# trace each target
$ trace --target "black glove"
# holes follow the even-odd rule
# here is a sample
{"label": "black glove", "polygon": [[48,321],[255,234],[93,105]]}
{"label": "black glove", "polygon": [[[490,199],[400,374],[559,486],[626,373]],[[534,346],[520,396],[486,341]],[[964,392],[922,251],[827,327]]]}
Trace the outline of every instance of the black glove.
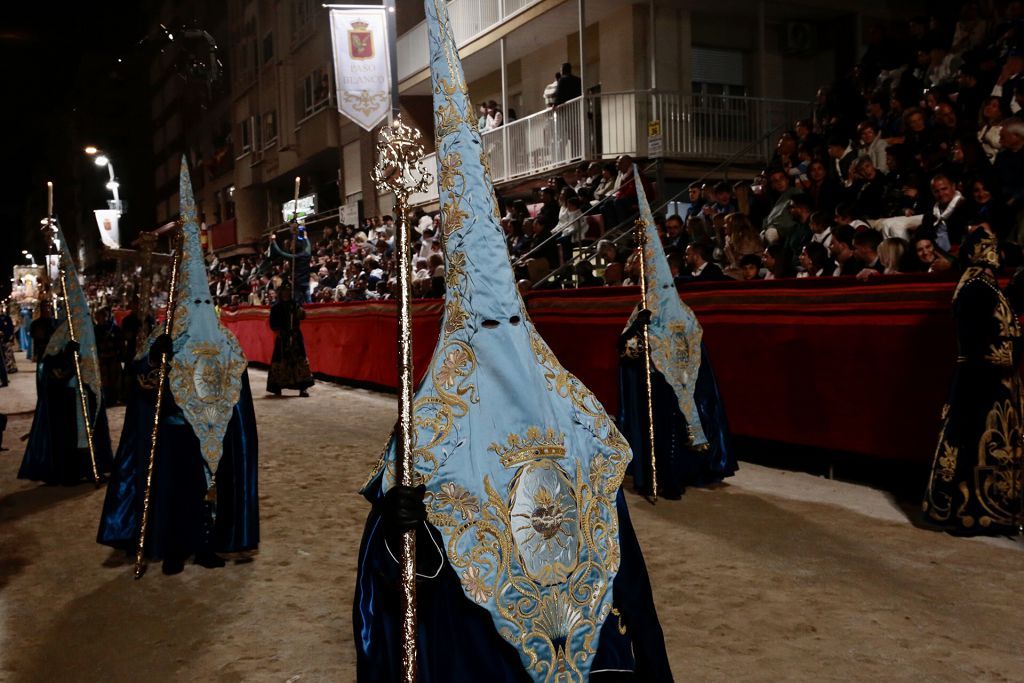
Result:
{"label": "black glove", "polygon": [[424,502],[425,486],[421,484],[416,487],[394,486],[386,493],[380,504],[385,533],[391,539],[395,539],[406,531],[417,529],[421,522],[427,520],[426,509]]}
{"label": "black glove", "polygon": [[648,309],[641,309],[638,313],[635,319],[634,323],[637,325],[644,326],[649,325],[652,317],[652,312]]}
{"label": "black glove", "polygon": [[65,351],[70,354],[79,353],[80,351],[80,344],[76,341],[69,341],[65,347]]}
{"label": "black glove", "polygon": [[173,356],[173,341],[170,335],[166,334],[162,334],[155,339],[151,347],[149,355],[151,364],[155,365],[160,363],[162,354],[166,354],[168,362]]}

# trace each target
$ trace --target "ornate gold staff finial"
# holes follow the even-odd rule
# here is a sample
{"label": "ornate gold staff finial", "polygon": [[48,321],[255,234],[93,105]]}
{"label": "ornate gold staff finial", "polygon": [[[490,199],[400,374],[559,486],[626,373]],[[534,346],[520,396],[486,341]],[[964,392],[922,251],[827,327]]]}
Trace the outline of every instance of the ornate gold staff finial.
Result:
{"label": "ornate gold staff finial", "polygon": [[408,199],[413,194],[426,192],[434,179],[422,162],[426,154],[422,143],[422,135],[420,131],[403,123],[400,115],[395,117],[391,124],[381,128],[377,144],[378,162],[372,172],[372,177],[378,189],[394,192],[398,204],[403,210]]}
{"label": "ornate gold staff finial", "polygon": [[[411,259],[409,226],[406,215],[408,198],[414,194],[426,192],[434,180],[423,164],[425,152],[420,131],[404,124],[398,114],[391,123],[380,130],[377,146],[378,161],[372,172],[372,177],[379,190],[394,192],[397,206],[396,249],[398,256],[399,322],[398,357],[399,393],[399,431],[397,435],[396,482],[403,486],[414,486],[414,468],[412,460],[413,425],[412,412],[414,381],[412,362],[411,280]],[[402,680],[406,683],[414,683],[417,675],[416,656],[415,531],[406,531],[402,537],[401,557],[402,661]]]}

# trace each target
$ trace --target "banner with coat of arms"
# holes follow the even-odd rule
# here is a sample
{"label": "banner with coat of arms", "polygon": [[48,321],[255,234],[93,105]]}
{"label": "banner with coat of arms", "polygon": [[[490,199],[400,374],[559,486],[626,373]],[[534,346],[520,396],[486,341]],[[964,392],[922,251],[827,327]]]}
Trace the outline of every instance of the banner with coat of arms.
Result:
{"label": "banner with coat of arms", "polygon": [[101,240],[104,246],[114,249],[120,249],[119,230],[119,226],[120,212],[116,210],[105,209],[103,210],[94,210]]}
{"label": "banner with coat of arms", "polygon": [[332,7],[330,12],[331,32],[334,56],[338,110],[369,132],[389,115],[391,106],[390,57],[388,50],[386,9],[380,6],[345,6],[344,8]]}

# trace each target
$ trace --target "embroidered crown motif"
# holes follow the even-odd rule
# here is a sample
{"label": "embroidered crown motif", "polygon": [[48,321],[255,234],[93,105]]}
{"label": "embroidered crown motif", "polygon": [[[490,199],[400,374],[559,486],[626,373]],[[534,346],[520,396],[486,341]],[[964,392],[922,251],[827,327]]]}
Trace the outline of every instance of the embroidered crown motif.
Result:
{"label": "embroidered crown motif", "polygon": [[549,428],[543,433],[539,427],[529,427],[524,435],[510,434],[507,439],[507,447],[497,443],[492,443],[489,449],[499,456],[501,464],[508,469],[529,461],[544,459],[560,459],[566,456],[565,440],[564,433],[556,433],[553,428]]}
{"label": "embroidered crown motif", "polygon": [[366,31],[369,27],[369,23],[361,19],[351,22],[351,27],[358,31]]}

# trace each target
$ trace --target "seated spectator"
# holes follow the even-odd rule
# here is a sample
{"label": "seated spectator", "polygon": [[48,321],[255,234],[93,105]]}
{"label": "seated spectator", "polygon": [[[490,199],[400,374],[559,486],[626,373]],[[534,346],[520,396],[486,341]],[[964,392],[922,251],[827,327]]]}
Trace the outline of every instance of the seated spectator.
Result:
{"label": "seated spectator", "polygon": [[885,175],[877,170],[870,157],[864,156],[857,160],[853,167],[851,177],[852,181],[847,193],[850,200],[854,205],[857,215],[869,219],[876,219],[884,215],[889,187]]}
{"label": "seated spectator", "polygon": [[883,268],[883,274],[897,274],[904,271],[904,262],[908,247],[907,242],[899,238],[887,238],[879,245],[878,250],[879,260]]}
{"label": "seated spectator", "polygon": [[980,177],[973,180],[970,184],[971,198],[968,204],[969,208],[969,214],[967,219],[968,231],[972,232],[977,229],[984,229],[1001,241],[1005,241],[1010,222],[1009,216],[1004,203],[996,199],[994,192],[997,191],[992,181]]}
{"label": "seated spectator", "polygon": [[673,252],[682,253],[689,241],[683,220],[679,215],[674,214],[666,219],[665,224],[665,237],[663,241],[663,247],[666,252]]}
{"label": "seated spectator", "polygon": [[850,173],[850,167],[857,158],[857,154],[850,144],[849,139],[840,135],[836,135],[829,139],[827,150],[830,161],[829,171],[833,179],[840,183],[845,183],[849,177]]}
{"label": "seated spectator", "polygon": [[795,277],[796,273],[793,263],[793,255],[784,244],[775,243],[767,246],[762,255],[762,263],[767,272],[763,278],[767,280],[789,278]]}
{"label": "seated spectator", "polygon": [[614,194],[617,175],[617,170],[614,163],[608,162],[601,167],[601,172],[600,181],[594,191],[595,204],[604,200]]}
{"label": "seated spectator", "polygon": [[883,173],[888,173],[886,150],[889,144],[880,137],[877,124],[869,120],[861,123],[858,127],[859,147],[858,151],[860,155],[868,157],[877,169]]}
{"label": "seated spectator", "polygon": [[818,242],[810,242],[803,247],[799,259],[802,270],[797,277],[827,277],[832,275],[835,265],[829,257],[828,249],[822,244]]}
{"label": "seated spectator", "polygon": [[994,171],[1002,191],[1001,194],[1011,216],[1011,224],[1007,236],[1007,241],[1019,245],[1024,245],[1024,181],[1024,121],[1014,116],[1003,121],[1000,136],[1001,151],[997,155],[994,164]]}
{"label": "seated spectator", "polygon": [[594,269],[593,264],[586,260],[583,260],[575,265],[574,270],[577,287],[599,287],[604,284],[602,280],[594,275]]}
{"label": "seated spectator", "polygon": [[712,248],[707,242],[692,242],[686,247],[685,256],[686,272],[676,278],[677,282],[706,281],[724,280],[731,279],[723,273],[720,267],[711,261]]}
{"label": "seated spectator", "polygon": [[821,211],[816,211],[810,215],[809,226],[811,233],[811,242],[822,244],[827,249],[831,243],[832,235],[831,216],[825,212]]}
{"label": "seated spectator", "polygon": [[962,195],[951,180],[944,175],[937,175],[932,178],[931,189],[935,202],[930,213],[924,215],[921,226],[918,230],[919,234],[930,236],[941,249],[949,251],[953,245],[959,245],[968,232],[968,223],[970,208]]}
{"label": "seated spectator", "polygon": [[731,192],[731,188],[727,182],[719,182],[715,184],[712,193],[712,201],[703,205],[701,212],[706,221],[712,221],[715,216],[723,216],[736,212],[736,206],[732,199]]}
{"label": "seated spectator", "polygon": [[991,97],[984,98],[979,114],[977,137],[988,160],[994,164],[997,155],[1001,148],[1000,137],[1004,116],[999,97]]}
{"label": "seated spectator", "polygon": [[879,258],[878,248],[884,238],[878,230],[868,229],[857,232],[853,238],[853,247],[857,263],[860,267],[858,277],[869,275],[863,271],[871,270],[881,273],[885,270]]}
{"label": "seated spectator", "polygon": [[738,212],[727,215],[724,220],[725,231],[725,242],[724,247],[725,265],[724,272],[731,277],[739,277],[742,271],[742,262],[745,256],[759,256],[763,251],[764,245],[758,232],[747,216]]}
{"label": "seated spectator", "polygon": [[800,193],[798,189],[792,187],[790,176],[780,169],[775,169],[770,174],[768,179],[770,188],[766,195],[772,203],[771,207],[762,227],[762,239],[769,244],[784,242],[788,239],[795,225],[794,220],[789,211],[790,198]]}
{"label": "seated spectator", "polygon": [[747,254],[740,259],[740,268],[741,280],[748,281],[759,279],[762,265],[762,259],[760,254]]}
{"label": "seated spectator", "polygon": [[821,160],[814,160],[808,165],[807,180],[800,183],[804,193],[809,197],[814,210],[824,212],[831,215],[836,206],[840,202],[843,189],[842,184],[829,174],[825,165]]}
{"label": "seated spectator", "polygon": [[701,217],[704,206],[707,202],[704,196],[703,184],[697,180],[687,185],[689,206],[684,216],[685,221],[695,217]]}
{"label": "seated spectator", "polygon": [[954,268],[954,258],[937,246],[932,238],[927,236],[917,236],[912,244],[913,257],[909,260],[910,264],[909,268],[917,272],[938,273],[948,272]]}
{"label": "seated spectator", "polygon": [[855,229],[849,225],[838,224],[832,228],[832,240],[828,248],[831,256],[836,265],[833,276],[854,276],[862,269],[854,253],[854,243]]}
{"label": "seated spectator", "polygon": [[812,233],[809,223],[812,211],[811,202],[808,197],[801,195],[796,195],[791,198],[788,211],[793,219],[793,226],[789,236],[785,242],[786,249],[792,254],[800,254],[804,246],[812,241]]}
{"label": "seated spectator", "polygon": [[856,208],[854,204],[849,202],[845,202],[837,205],[833,219],[834,225],[846,225],[858,230],[865,229],[870,227],[868,223],[858,217]]}

